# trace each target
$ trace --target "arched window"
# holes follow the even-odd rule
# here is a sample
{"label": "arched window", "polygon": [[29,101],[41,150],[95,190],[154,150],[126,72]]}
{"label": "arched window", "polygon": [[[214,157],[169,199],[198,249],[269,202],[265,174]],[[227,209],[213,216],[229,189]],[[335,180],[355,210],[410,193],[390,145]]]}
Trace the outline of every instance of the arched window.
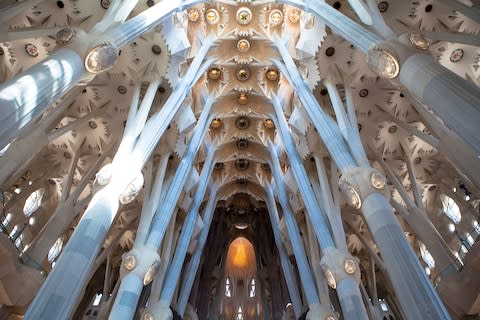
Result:
{"label": "arched window", "polygon": [[251,298],[255,297],[255,292],[256,288],[255,284],[255,280],[253,277],[250,283],[249,297]]}
{"label": "arched window", "polygon": [[432,269],[435,267],[435,261],[434,259],[423,243],[420,243],[420,251],[422,258],[429,268]]}
{"label": "arched window", "polygon": [[238,307],[238,308],[236,320],[244,320],[243,313],[241,306]]}
{"label": "arched window", "polygon": [[49,251],[48,256],[48,260],[51,264],[56,259],[61,252],[62,251],[64,238],[65,237],[61,236],[56,241]]}
{"label": "arched window", "polygon": [[456,224],[458,224],[461,220],[461,213],[459,208],[455,201],[449,197],[445,195],[441,195],[441,199],[444,213]]}
{"label": "arched window", "polygon": [[32,214],[40,207],[43,196],[45,192],[45,189],[41,188],[33,192],[26,200],[23,210],[25,216],[28,217]]}
{"label": "arched window", "polygon": [[11,231],[9,235],[10,238],[13,239],[17,237],[20,230],[20,229],[19,225],[15,225],[13,229]]}
{"label": "arched window", "polygon": [[231,297],[231,286],[229,278],[226,278],[225,287],[225,296],[227,297]]}
{"label": "arched window", "polygon": [[13,218],[13,214],[12,213],[8,213],[2,221],[2,224],[4,228],[2,229],[4,229],[9,225]]}

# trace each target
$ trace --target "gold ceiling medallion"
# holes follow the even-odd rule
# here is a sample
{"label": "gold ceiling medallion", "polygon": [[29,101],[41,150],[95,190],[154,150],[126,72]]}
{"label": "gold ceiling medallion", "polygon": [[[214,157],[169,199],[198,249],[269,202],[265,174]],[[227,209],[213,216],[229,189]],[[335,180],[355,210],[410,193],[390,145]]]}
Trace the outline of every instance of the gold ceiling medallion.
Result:
{"label": "gold ceiling medallion", "polygon": [[217,10],[213,9],[208,9],[210,10],[207,10],[205,15],[206,21],[210,24],[216,24],[219,20],[219,14]]}
{"label": "gold ceiling medallion", "polygon": [[249,100],[248,95],[245,93],[240,93],[238,97],[237,96],[237,101],[240,105],[244,105],[248,104]]}
{"label": "gold ceiling medallion", "polygon": [[271,68],[266,71],[266,78],[271,81],[277,81],[279,79],[279,75],[278,70]]}
{"label": "gold ceiling medallion", "polygon": [[275,125],[272,119],[266,119],[264,122],[264,127],[268,129],[272,129],[275,128]]}
{"label": "gold ceiling medallion", "polygon": [[212,120],[211,124],[211,128],[216,129],[220,128],[222,126],[222,122],[221,119],[216,118]]}
{"label": "gold ceiling medallion", "polygon": [[237,10],[236,17],[237,22],[241,25],[248,25],[252,20],[252,13],[250,9],[246,7],[242,7]]}
{"label": "gold ceiling medallion", "polygon": [[237,128],[243,130],[248,128],[250,123],[249,122],[248,118],[245,116],[241,116],[237,118],[235,122]]}
{"label": "gold ceiling medallion", "polygon": [[248,40],[246,39],[242,39],[237,42],[237,47],[238,51],[242,52],[243,53],[247,52],[250,48],[250,44]]}
{"label": "gold ceiling medallion", "polygon": [[241,68],[237,70],[236,75],[237,79],[240,81],[247,81],[250,77],[250,71],[246,68]]}
{"label": "gold ceiling medallion", "polygon": [[276,9],[270,13],[270,23],[275,26],[281,24],[283,20],[283,14],[280,10]]}
{"label": "gold ceiling medallion", "polygon": [[200,15],[199,11],[196,9],[192,9],[188,11],[188,17],[191,22],[195,22],[199,20]]}
{"label": "gold ceiling medallion", "polygon": [[215,67],[213,68],[211,68],[208,72],[208,78],[212,80],[218,80],[220,78],[221,74],[221,70]]}
{"label": "gold ceiling medallion", "polygon": [[288,17],[289,21],[294,24],[299,22],[300,18],[300,11],[295,9],[290,11]]}

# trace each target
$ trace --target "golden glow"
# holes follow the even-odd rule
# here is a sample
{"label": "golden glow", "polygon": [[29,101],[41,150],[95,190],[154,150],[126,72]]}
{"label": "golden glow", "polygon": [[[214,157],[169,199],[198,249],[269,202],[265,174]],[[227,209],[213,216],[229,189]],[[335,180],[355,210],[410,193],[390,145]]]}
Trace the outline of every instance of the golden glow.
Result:
{"label": "golden glow", "polygon": [[292,10],[291,12],[290,10],[289,17],[289,21],[292,23],[297,23],[300,19],[300,11],[296,10]]}
{"label": "golden glow", "polygon": [[216,129],[221,127],[222,125],[222,121],[220,119],[216,118],[217,119],[213,119],[211,123],[211,128]]}
{"label": "golden glow", "polygon": [[208,71],[208,75],[209,79],[214,80],[218,80],[220,78],[221,74],[221,70],[217,68],[212,68]]}
{"label": "golden glow", "polygon": [[242,39],[238,41],[237,45],[237,49],[241,52],[243,53],[248,51],[250,47],[250,44],[248,40],[246,39]]}
{"label": "golden glow", "polygon": [[267,80],[274,81],[278,80],[279,76],[279,74],[277,70],[275,69],[268,69],[266,73]]}
{"label": "golden glow", "polygon": [[200,15],[199,11],[195,9],[192,9],[188,11],[188,16],[190,21],[195,22],[199,19]]}
{"label": "golden glow", "polygon": [[270,21],[273,25],[277,25],[281,23],[283,19],[283,14],[280,10],[276,9],[272,11],[270,15]]}
{"label": "golden glow", "polygon": [[232,262],[235,267],[243,268],[247,266],[248,266],[248,259],[245,247],[243,244],[239,244],[241,245],[236,246],[234,256],[233,254]]}
{"label": "golden glow", "polygon": [[234,278],[240,279],[249,278],[253,277],[256,271],[256,265],[255,252],[252,243],[244,237],[238,237],[230,244],[227,255],[226,268],[227,276]]}
{"label": "golden glow", "polygon": [[266,119],[264,122],[264,124],[265,128],[272,129],[275,127],[274,123],[272,119]]}
{"label": "golden glow", "polygon": [[246,105],[248,102],[249,101],[248,96],[246,93],[242,93],[238,96],[237,100],[240,105]]}
{"label": "golden glow", "polygon": [[213,9],[209,9],[208,11],[207,9],[206,16],[205,14],[206,19],[209,24],[213,24],[217,23],[219,19],[219,15],[217,11],[218,10]]}

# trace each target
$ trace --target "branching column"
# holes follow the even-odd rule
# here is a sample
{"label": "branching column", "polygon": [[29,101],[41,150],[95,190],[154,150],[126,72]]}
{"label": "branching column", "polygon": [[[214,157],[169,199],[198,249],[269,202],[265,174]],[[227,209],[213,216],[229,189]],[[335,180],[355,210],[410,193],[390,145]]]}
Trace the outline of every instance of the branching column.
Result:
{"label": "branching column", "polygon": [[71,47],[60,49],[38,64],[0,85],[0,120],[3,124],[0,129],[0,150],[13,140],[28,124],[33,122],[53,103],[65,93],[75,86],[82,77],[91,77],[112,67],[118,56],[118,50],[144,33],[159,25],[166,16],[175,10],[181,10],[183,6],[191,5],[201,1],[190,0],[186,1],[176,0],[160,3],[150,8],[123,24],[114,27],[106,32],[104,36],[82,34],[75,37],[73,30],[69,29],[69,34],[61,40],[72,41]]}
{"label": "branching column", "polygon": [[149,233],[144,245],[138,246],[123,256],[122,268],[121,271],[126,275],[122,278],[119,291],[109,319],[130,319],[134,314],[139,297],[144,285],[148,284],[152,280],[160,262],[160,258],[157,252],[159,248],[169,224],[184,186],[192,169],[195,157],[207,130],[209,121],[214,117],[209,114],[213,103],[213,98],[209,98],[206,102],[186,151],[178,167],[175,175],[161,204],[157,209],[151,225]]}
{"label": "branching column", "polygon": [[[207,190],[208,183],[214,164],[214,160],[213,158],[215,151],[211,149],[202,170],[199,184],[193,202],[185,220],[184,223],[181,236],[177,245],[174,257],[169,267],[167,277],[160,296],[159,303],[161,305],[170,305],[172,302],[175,290],[177,286],[188,249],[194,230],[198,215],[200,206]],[[217,187],[214,187],[209,197],[215,198],[216,196]],[[151,301],[152,305],[155,301]]]}
{"label": "branching column", "polygon": [[[308,214],[322,251],[322,257],[321,264],[326,273],[330,272],[335,279],[336,284],[330,283],[331,286],[335,287],[342,307],[343,314],[345,318],[367,319],[366,311],[364,307],[359,289],[360,275],[358,266],[355,260],[350,256],[348,252],[342,252],[336,248],[326,221],[325,216],[317,202],[307,174],[295,147],[295,143],[292,136],[279,101],[277,97],[273,96],[273,103],[277,119],[277,127],[288,157],[290,161],[291,169],[296,180]],[[275,148],[270,143],[270,152],[273,159],[278,159]],[[352,267],[347,269],[344,264],[348,263]],[[278,166],[278,162],[272,166]]]}
{"label": "branching column", "polygon": [[[277,47],[286,65],[276,61],[277,65],[286,76],[296,92],[330,154],[342,174],[340,185],[344,194],[352,206],[362,210],[365,218],[373,237],[379,248],[396,292],[400,302],[408,319],[450,319],[449,315],[425,273],[412,249],[406,240],[402,230],[384,194],[385,178],[372,168],[359,168],[350,154],[347,145],[334,121],[324,111],[298,72],[296,67],[286,48],[276,40]],[[280,108],[279,104],[276,109]]]}
{"label": "branching column", "polygon": [[[207,42],[199,51],[183,79],[177,86],[161,110],[150,119],[141,133],[137,132],[139,136],[134,145],[128,146],[134,151],[130,153],[119,150],[121,158],[115,157],[111,169],[106,170],[102,169],[97,178],[101,177],[106,186],[95,195],[86,210],[82,218],[54,268],[26,312],[25,319],[62,319],[70,316],[90,272],[91,267],[115,216],[119,207],[119,198],[122,193],[134,179],[136,174],[140,173],[143,166],[149,158],[158,142],[180,107],[188,91],[193,85],[201,74],[208,68],[210,62],[201,64],[212,42]],[[130,170],[123,170],[127,164]],[[123,141],[132,140],[130,136]]]}
{"label": "branching column", "polygon": [[[279,226],[278,211],[273,193],[272,186],[268,185],[265,187],[267,195],[267,204],[275,242],[280,256],[280,260],[291,301],[297,318],[299,318],[301,314],[302,305],[295,278],[284,244],[281,237]],[[312,283],[306,286],[314,286],[313,281]],[[300,270],[300,274],[302,274],[303,270]],[[306,271],[310,274],[310,269]],[[307,287],[305,291],[310,290]],[[297,252],[295,249],[295,253],[297,256]],[[300,264],[297,263],[300,269]],[[315,287],[312,289],[316,291]],[[276,181],[278,183],[284,183]],[[305,268],[305,265],[301,266]],[[307,276],[307,278],[312,276]]]}

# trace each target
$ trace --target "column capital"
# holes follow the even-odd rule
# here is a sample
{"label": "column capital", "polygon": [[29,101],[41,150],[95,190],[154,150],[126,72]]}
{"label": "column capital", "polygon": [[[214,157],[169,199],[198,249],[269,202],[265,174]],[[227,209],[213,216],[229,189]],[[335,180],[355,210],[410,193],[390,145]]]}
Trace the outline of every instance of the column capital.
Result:
{"label": "column capital", "polygon": [[143,315],[142,320],[172,320],[173,318],[173,314],[168,304],[159,300],[148,307],[145,311]]}
{"label": "column capital", "polygon": [[338,315],[327,306],[322,304],[313,304],[309,305],[309,310],[306,316],[306,320],[336,320],[338,319]]}
{"label": "column capital", "polygon": [[328,248],[325,250],[323,250],[323,255],[320,264],[327,280],[328,285],[332,288],[336,289],[338,283],[347,278],[352,278],[356,283],[360,283],[361,277],[360,270],[357,259],[351,255],[343,252],[335,248]]}
{"label": "column capital", "polygon": [[387,192],[385,188],[386,182],[385,176],[379,171],[373,168],[361,167],[351,167],[344,170],[339,182],[339,186],[346,197],[347,202],[356,209],[360,209],[364,200],[372,193],[380,193],[386,196],[388,196]]}
{"label": "column capital", "polygon": [[136,274],[139,278],[143,280],[144,285],[149,284],[153,279],[155,275],[158,270],[160,262],[160,258],[157,252],[151,248],[144,246],[137,246],[128,252],[122,255],[122,265],[120,270],[120,274],[121,278],[125,277],[128,272],[132,272]]}

